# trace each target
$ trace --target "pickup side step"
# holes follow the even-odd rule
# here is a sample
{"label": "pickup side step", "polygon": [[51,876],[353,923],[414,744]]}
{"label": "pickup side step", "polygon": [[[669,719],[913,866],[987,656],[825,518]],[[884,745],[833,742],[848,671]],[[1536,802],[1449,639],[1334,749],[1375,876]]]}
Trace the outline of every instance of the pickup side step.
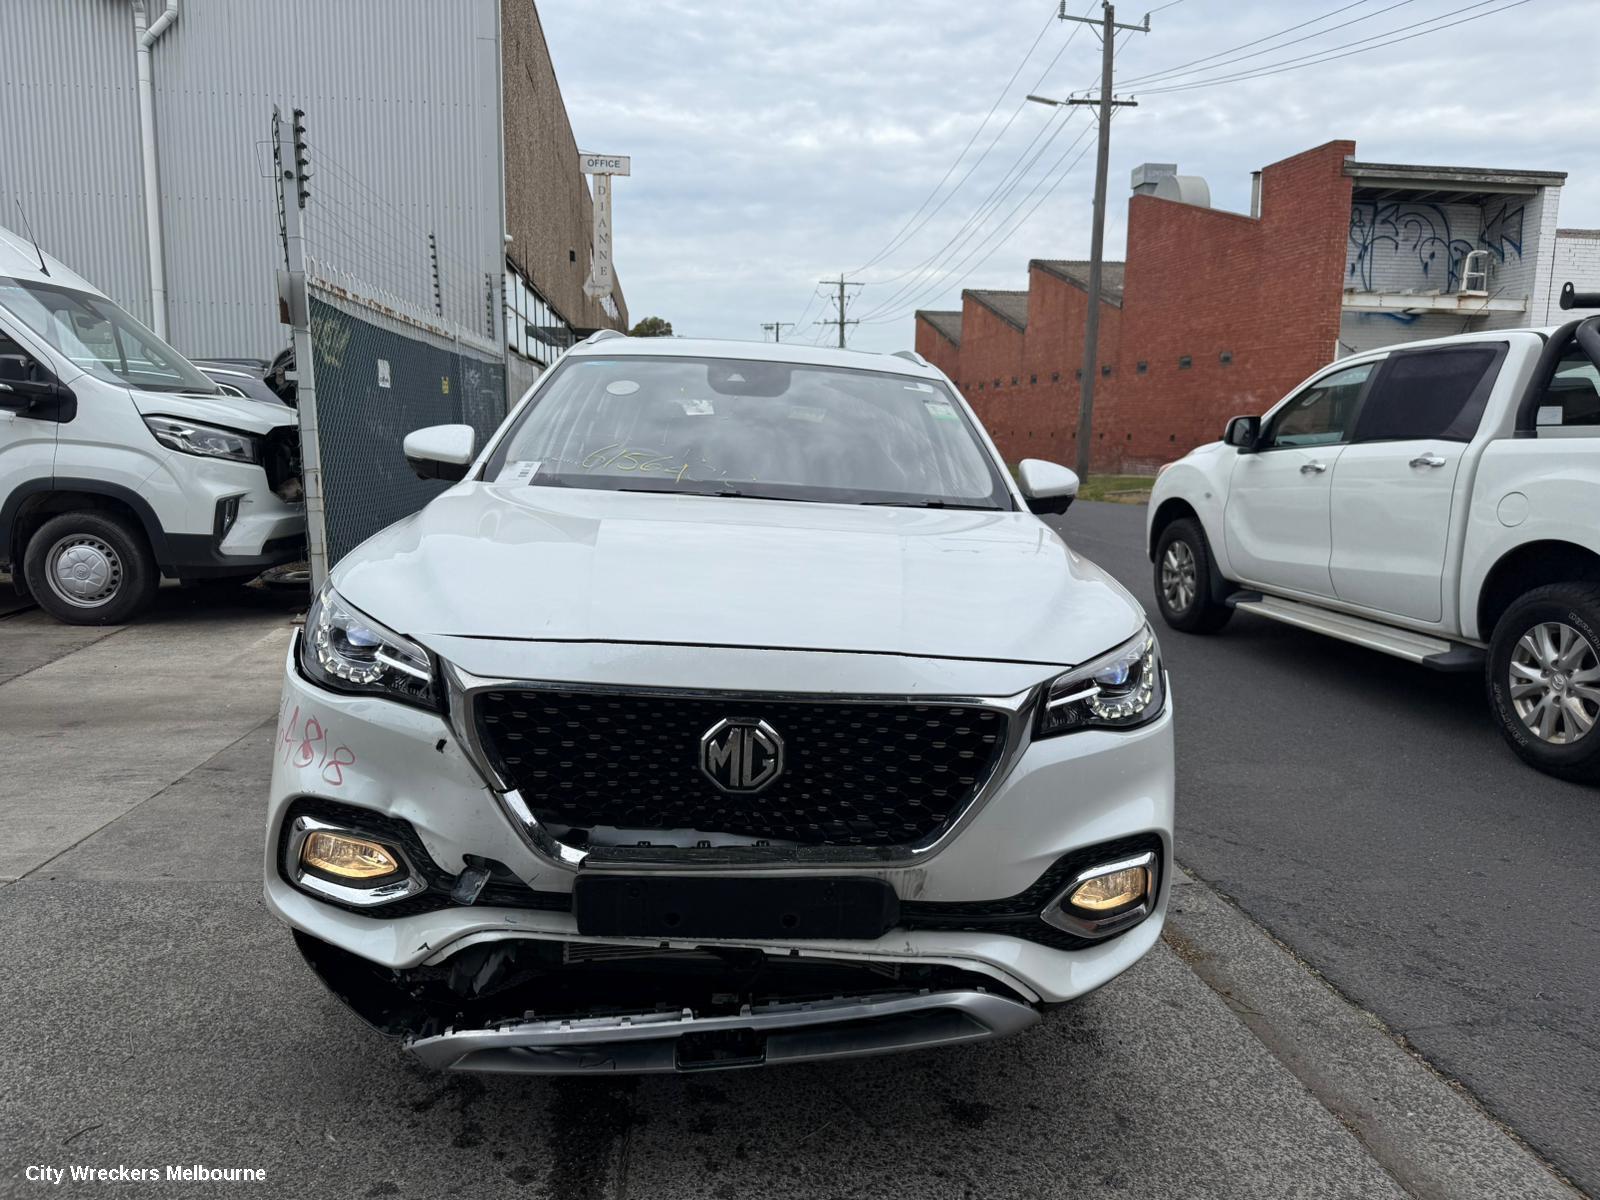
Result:
{"label": "pickup side step", "polygon": [[1225,602],[1231,607],[1378,651],[1437,670],[1447,672],[1466,672],[1483,670],[1486,652],[1481,648],[1383,624],[1363,618],[1253,591],[1238,591],[1229,596]]}

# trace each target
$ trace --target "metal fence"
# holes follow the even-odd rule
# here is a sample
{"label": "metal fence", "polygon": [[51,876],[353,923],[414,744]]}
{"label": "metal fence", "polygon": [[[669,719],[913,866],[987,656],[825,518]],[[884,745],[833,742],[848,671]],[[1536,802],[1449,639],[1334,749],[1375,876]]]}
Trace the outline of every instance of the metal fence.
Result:
{"label": "metal fence", "polygon": [[399,305],[307,271],[322,470],[327,552],[330,567],[369,536],[421,508],[449,484],[416,478],[405,463],[402,446],[406,433],[432,424],[466,423],[477,430],[480,447],[506,415],[506,378],[503,358],[487,339],[422,318]]}

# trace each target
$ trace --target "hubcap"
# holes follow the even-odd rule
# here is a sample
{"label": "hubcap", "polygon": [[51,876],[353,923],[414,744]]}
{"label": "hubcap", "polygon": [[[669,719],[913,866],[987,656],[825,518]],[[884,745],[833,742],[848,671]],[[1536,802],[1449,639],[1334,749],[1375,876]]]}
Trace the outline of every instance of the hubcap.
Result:
{"label": "hubcap", "polygon": [[56,542],[48,554],[46,576],[52,591],[67,604],[82,608],[96,608],[108,602],[117,594],[123,579],[123,565],[115,549],[100,538],[85,534],[68,536]]}
{"label": "hubcap", "polygon": [[1589,733],[1600,718],[1600,655],[1586,637],[1562,622],[1545,622],[1531,628],[1519,639],[1512,653],[1509,671],[1510,694],[1515,710],[1527,728],[1543,741],[1556,745],[1570,745]]}
{"label": "hubcap", "polygon": [[1195,557],[1189,545],[1182,541],[1172,541],[1164,552],[1161,568],[1161,586],[1168,610],[1177,613],[1185,612],[1192,605],[1197,593],[1197,575]]}

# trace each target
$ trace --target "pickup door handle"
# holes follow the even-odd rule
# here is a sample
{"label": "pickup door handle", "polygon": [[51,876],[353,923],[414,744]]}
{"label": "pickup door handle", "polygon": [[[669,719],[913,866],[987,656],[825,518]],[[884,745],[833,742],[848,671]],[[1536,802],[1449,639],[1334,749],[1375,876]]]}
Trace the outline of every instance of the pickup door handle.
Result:
{"label": "pickup door handle", "polygon": [[1446,465],[1446,459],[1430,451],[1410,460],[1409,465],[1414,468],[1422,467],[1433,468],[1439,468]]}
{"label": "pickup door handle", "polygon": [[1328,469],[1325,463],[1318,461],[1311,461],[1301,465],[1299,469],[1302,474],[1319,474],[1324,472]]}

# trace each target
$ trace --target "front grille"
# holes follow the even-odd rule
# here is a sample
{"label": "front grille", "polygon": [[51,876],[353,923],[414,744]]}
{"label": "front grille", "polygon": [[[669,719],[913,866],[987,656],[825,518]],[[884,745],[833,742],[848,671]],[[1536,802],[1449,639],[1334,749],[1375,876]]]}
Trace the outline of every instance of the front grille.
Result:
{"label": "front grille", "polygon": [[[520,792],[540,823],[588,830],[598,827],[651,831],[686,830],[816,846],[898,847],[923,843],[951,824],[987,781],[1004,752],[1009,718],[1004,712],[972,704],[740,699],[734,700],[542,690],[494,690],[478,695],[475,708],[480,738],[493,764]],[[757,794],[728,794],[701,771],[701,740],[719,721],[765,721],[784,742],[785,770]]]}

